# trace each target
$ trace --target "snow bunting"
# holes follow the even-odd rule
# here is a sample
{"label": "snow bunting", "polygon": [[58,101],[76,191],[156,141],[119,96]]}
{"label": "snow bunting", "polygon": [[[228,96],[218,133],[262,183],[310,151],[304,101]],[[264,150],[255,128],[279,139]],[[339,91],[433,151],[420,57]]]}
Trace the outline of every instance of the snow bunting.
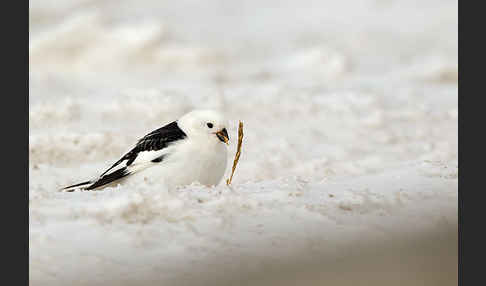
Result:
{"label": "snow bunting", "polygon": [[151,132],[139,140],[134,147],[97,178],[81,183],[66,187],[60,190],[70,192],[77,189],[86,190],[97,190],[109,186],[115,185],[133,177],[137,174],[143,174],[144,178],[149,178],[150,181],[164,183],[169,189],[197,182],[209,186],[216,185],[220,182],[225,172],[227,161],[227,146],[229,139],[226,127],[227,122],[221,113],[211,110],[195,110],[177,120]]}

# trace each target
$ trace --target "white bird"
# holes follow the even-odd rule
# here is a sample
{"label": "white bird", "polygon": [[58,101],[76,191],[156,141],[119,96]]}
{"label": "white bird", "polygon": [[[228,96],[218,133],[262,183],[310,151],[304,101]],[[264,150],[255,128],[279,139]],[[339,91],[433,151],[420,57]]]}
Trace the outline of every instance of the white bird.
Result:
{"label": "white bird", "polygon": [[169,189],[190,184],[196,182],[209,186],[217,185],[221,180],[226,169],[227,159],[227,146],[229,138],[226,128],[227,122],[221,113],[211,110],[196,110],[188,113],[179,119],[149,133],[139,140],[134,147],[97,178],[81,183],[66,187],[60,190],[70,192],[78,189],[85,190],[97,190],[108,186],[112,186],[134,177],[138,174],[143,174],[144,178],[148,178],[153,182],[165,184]]}

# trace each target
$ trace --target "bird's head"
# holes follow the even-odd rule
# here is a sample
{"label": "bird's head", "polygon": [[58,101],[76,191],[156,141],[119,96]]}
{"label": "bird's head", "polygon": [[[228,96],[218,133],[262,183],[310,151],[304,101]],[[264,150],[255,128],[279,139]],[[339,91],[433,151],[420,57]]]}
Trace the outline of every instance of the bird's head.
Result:
{"label": "bird's head", "polygon": [[227,122],[223,114],[217,111],[213,110],[195,110],[188,113],[182,117],[178,121],[178,126],[186,133],[188,137],[205,137],[211,140],[218,140],[224,143],[228,144],[229,140],[229,136],[227,132]]}

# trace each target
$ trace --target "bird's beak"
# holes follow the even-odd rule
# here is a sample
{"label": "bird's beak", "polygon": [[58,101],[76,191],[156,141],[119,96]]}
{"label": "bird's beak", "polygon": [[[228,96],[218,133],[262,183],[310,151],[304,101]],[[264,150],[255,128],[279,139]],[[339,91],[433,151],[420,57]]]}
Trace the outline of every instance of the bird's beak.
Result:
{"label": "bird's beak", "polygon": [[227,144],[228,146],[229,144],[229,138],[226,128],[223,128],[223,129],[215,133],[216,135],[219,139],[221,141]]}

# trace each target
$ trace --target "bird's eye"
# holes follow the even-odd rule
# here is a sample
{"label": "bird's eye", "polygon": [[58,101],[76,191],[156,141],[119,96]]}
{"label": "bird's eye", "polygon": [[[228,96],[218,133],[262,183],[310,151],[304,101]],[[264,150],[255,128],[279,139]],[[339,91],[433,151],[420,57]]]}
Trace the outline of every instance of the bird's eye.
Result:
{"label": "bird's eye", "polygon": [[213,128],[213,124],[211,123],[207,123],[207,125],[209,128]]}

